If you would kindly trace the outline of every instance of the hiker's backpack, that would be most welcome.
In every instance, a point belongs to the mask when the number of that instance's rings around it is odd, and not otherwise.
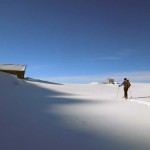
[[[129,88],[131,85],[128,79],[127,81],[127,87]]]
[[[125,80],[124,83],[124,87],[125,87],[129,88],[131,85],[129,81],[130,80]]]

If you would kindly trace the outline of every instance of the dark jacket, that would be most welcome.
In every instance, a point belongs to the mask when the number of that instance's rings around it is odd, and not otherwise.
[[[130,84],[129,80],[124,80],[120,86],[122,86],[122,84],[125,88],[129,88],[131,84]]]

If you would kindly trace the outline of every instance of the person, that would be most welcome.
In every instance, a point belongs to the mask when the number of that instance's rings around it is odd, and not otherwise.
[[[128,89],[129,89],[131,85],[129,81],[129,80],[126,79],[128,78],[124,78],[124,80],[121,85],[119,85],[120,88],[123,84],[124,88],[124,96],[123,99],[124,97],[127,101],[128,97]]]

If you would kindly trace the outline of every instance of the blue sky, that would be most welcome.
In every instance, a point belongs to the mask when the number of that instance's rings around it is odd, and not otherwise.
[[[27,64],[26,76],[43,79],[61,82],[78,83],[104,80],[108,77],[114,77],[119,80],[125,76],[129,78],[133,81],[141,81],[145,82],[150,81],[150,63],[149,59],[150,51],[150,0],[0,0],[0,63],[23,64]]]

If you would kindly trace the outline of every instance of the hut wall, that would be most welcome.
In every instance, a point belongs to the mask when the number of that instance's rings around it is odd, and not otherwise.
[[[23,79],[24,77],[25,72],[24,71],[20,71],[6,70],[0,70],[2,72],[8,73],[11,74],[16,75],[18,78]]]

